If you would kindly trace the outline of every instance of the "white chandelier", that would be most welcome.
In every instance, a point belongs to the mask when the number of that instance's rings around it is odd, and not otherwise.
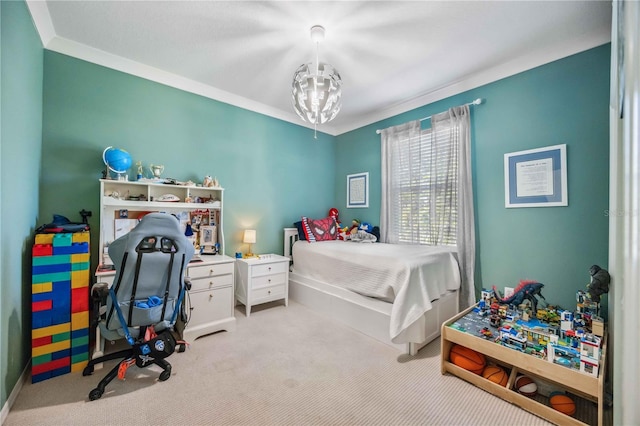
[[[337,70],[330,64],[319,62],[318,55],[318,44],[324,37],[325,30],[323,26],[316,25],[311,28],[311,38],[316,44],[316,64],[308,63],[303,64],[295,71],[292,86],[292,98],[293,106],[297,114],[305,121],[312,123],[316,126],[330,121],[336,117],[342,107],[341,92],[342,80]]]

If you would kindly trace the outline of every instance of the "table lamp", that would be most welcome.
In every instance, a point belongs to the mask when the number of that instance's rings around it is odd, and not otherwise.
[[[250,257],[254,257],[254,255],[251,251],[251,244],[257,243],[256,242],[256,230],[250,229],[248,229],[244,231],[243,241],[245,244],[249,244],[249,249],[245,256],[245,257],[249,258]]]

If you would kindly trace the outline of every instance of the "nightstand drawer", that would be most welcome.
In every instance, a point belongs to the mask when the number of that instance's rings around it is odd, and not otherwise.
[[[208,290],[216,288],[224,287],[228,287],[232,286],[233,282],[233,274],[227,274],[225,275],[220,275],[209,277],[196,278],[192,278],[191,281],[192,285],[191,292],[195,292],[203,290]]]
[[[234,263],[230,262],[228,263],[224,263],[208,265],[196,266],[188,266],[188,276],[192,278],[212,277],[218,275],[233,274],[234,268]]]
[[[262,303],[268,301],[281,299],[285,297],[285,285],[283,284],[281,285],[261,288],[253,290],[253,294],[252,295],[254,304]]]
[[[288,263],[284,262],[277,263],[270,263],[262,265],[253,265],[251,269],[251,273],[252,277],[258,277],[264,275],[272,274],[283,273],[287,270]]]
[[[254,290],[269,286],[284,284],[286,280],[286,273],[279,273],[275,274],[260,276],[252,279],[251,284],[252,289]]]

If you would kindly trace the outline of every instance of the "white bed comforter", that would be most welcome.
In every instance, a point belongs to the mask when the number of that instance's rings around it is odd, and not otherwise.
[[[345,288],[365,296],[378,298],[392,303],[390,327],[390,338],[395,343],[404,343],[402,333],[423,316],[432,306],[431,302],[439,298],[451,290],[457,290],[460,285],[460,274],[454,248],[376,243],[356,243],[335,240],[310,243],[306,241],[297,241],[293,247],[293,272],[326,283]]]

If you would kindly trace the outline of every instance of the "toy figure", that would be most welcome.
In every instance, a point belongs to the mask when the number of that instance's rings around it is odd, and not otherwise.
[[[353,219],[352,221],[352,225],[349,229],[348,233],[350,234],[354,234],[357,233],[358,230],[360,225],[360,221],[357,219]]]
[[[363,230],[368,233],[371,233],[372,229],[373,231],[373,226],[370,224],[366,222],[364,222],[360,224],[358,228],[359,230]]]
[[[143,168],[142,161],[138,161],[137,163],[136,161],[137,171],[137,180],[138,180],[142,179],[143,175]]]
[[[512,305],[519,305],[526,299],[530,301],[535,313],[537,310],[537,303],[538,301],[535,296],[538,296],[546,300],[541,293],[544,284],[533,281],[527,281],[523,280],[515,289],[513,294],[508,298],[502,298],[497,290],[495,286],[493,286],[494,297],[497,299],[499,303],[504,303]]]
[[[591,281],[587,286],[589,298],[594,302],[599,304],[601,294],[608,293],[609,289],[610,280],[610,276],[608,272],[597,265],[593,265],[589,270],[591,277]]]
[[[337,208],[331,208],[328,213],[328,216],[333,218],[340,229],[342,228],[339,218],[339,212]]]

